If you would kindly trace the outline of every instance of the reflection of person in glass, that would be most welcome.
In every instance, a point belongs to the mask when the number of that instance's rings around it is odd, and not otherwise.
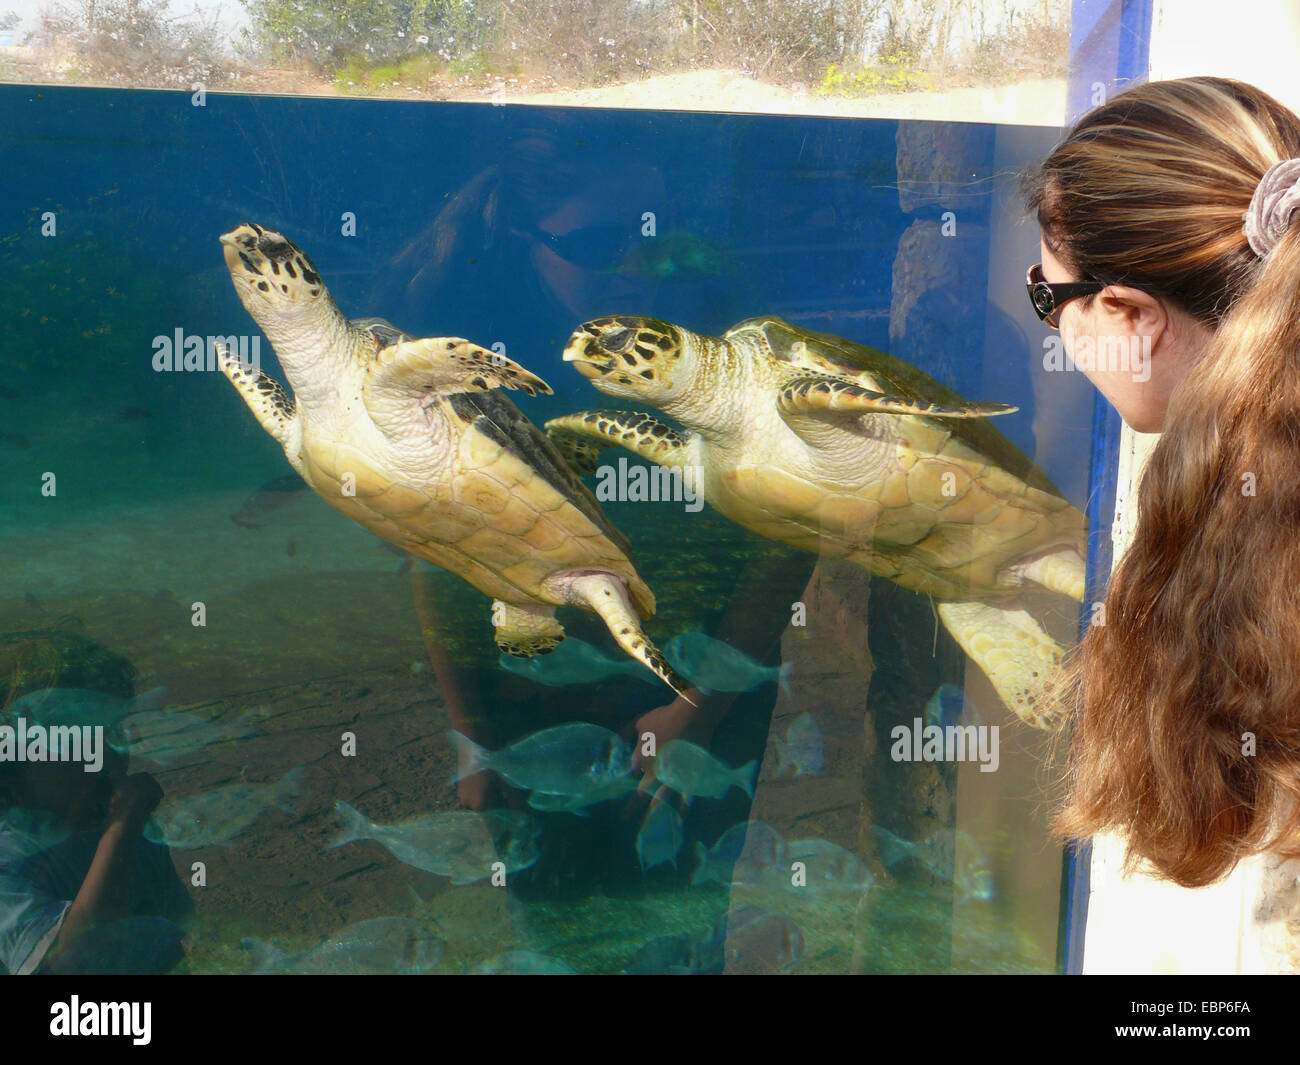
[[[414,319],[435,308],[440,330],[504,343],[506,350],[561,391],[582,386],[565,378],[559,355],[572,330],[580,321],[611,312],[649,312],[677,320],[700,321],[745,298],[733,279],[708,274],[722,260],[704,254],[700,241],[647,242],[647,220],[653,218],[660,228],[671,225],[664,177],[642,146],[605,140],[559,116],[526,132],[500,158],[452,195],[429,228],[408,245],[381,279],[376,299],[391,307],[394,291],[403,295],[394,313]],[[811,558],[795,565],[771,559],[739,574],[736,591],[715,636],[763,662],[772,654],[811,569]],[[737,693],[704,694],[693,688],[688,695],[611,725],[632,738],[652,731],[658,748],[679,737],[706,746]],[[454,728],[491,747],[490,722],[474,715],[469,682],[431,640],[430,653]],[[491,777],[481,773],[458,782],[461,802],[478,809],[493,804]],[[416,592],[425,631],[436,631],[441,614],[430,580]],[[529,404],[532,419],[572,411],[572,401],[561,396]],[[654,758],[637,745],[634,764],[646,773],[642,791],[652,791]],[[682,262],[662,260],[646,254],[646,245],[675,248]],[[508,291],[484,288],[484,278],[517,280]],[[665,276],[690,284],[664,284]],[[624,529],[635,541],[637,529]]]
[[[1246,855],[1267,850],[1293,855],[1296,800],[1300,792],[1300,599],[1296,595],[1300,548],[1300,118],[1261,91],[1233,80],[1194,78],[1136,86],[1084,117],[1029,181],[1029,203],[1042,228],[1042,264],[1030,270],[1030,293],[1040,317],[1060,330],[1065,348],[1134,430],[1161,433],[1142,480],[1134,541],[1110,579],[1103,624],[1093,624],[1064,686],[1074,715],[1068,801],[1055,826],[1065,835],[1080,839],[1105,830],[1123,831],[1132,857],[1149,860],[1158,874],[1187,887],[1221,879]]]
[[[143,840],[142,829],[163,793],[150,774],[126,774],[126,759],[109,749],[100,772],[87,773],[80,762],[0,762],[0,961],[10,974],[44,973],[115,974],[165,973],[183,957],[181,925],[192,910],[190,899],[174,871],[167,848]]]

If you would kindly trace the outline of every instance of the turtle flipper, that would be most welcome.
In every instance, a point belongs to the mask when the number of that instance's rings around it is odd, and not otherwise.
[[[221,347],[216,350],[217,365],[244,399],[260,425],[288,451],[293,448],[301,432],[301,425],[295,405],[282,386],[255,366],[242,362],[225,348]]]
[[[545,424],[546,431],[569,464],[579,473],[593,473],[597,469],[599,452],[607,446],[620,446],[650,461],[669,468],[685,468],[691,461],[697,442],[696,434],[688,431],[677,430],[647,415],[637,412],[600,410],[581,412],[549,420]]]
[[[1026,611],[995,604],[973,601],[941,601],[936,604],[940,619],[966,653],[986,675],[1001,698],[1016,715],[1034,727],[1051,730],[1062,724],[1055,708],[1044,705],[1043,696],[1045,685],[1060,661],[1062,650]]]
[[[550,653],[565,637],[564,629],[555,618],[553,607],[510,604],[494,599],[492,610],[496,642],[501,651],[516,657],[529,658]]]
[[[985,418],[1015,412],[1018,407],[997,403],[968,403],[961,406],[945,406],[915,399],[886,395],[850,378],[825,374],[812,374],[791,380],[780,391],[778,400],[781,412],[798,415],[857,415],[867,413],[879,413],[960,419]]]
[[[1019,574],[1051,590],[1068,596],[1076,601],[1082,602],[1085,594],[1086,564],[1078,551],[1070,547],[1013,567]]]
[[[519,389],[530,395],[549,394],[553,391],[547,383],[510,359],[460,338],[446,337],[403,341],[378,350],[369,368],[369,377],[365,389],[368,397],[377,392],[396,392],[407,395],[437,391],[441,393],[490,390],[496,388]]]
[[[599,615],[620,647],[628,654],[646,666],[679,695],[694,705],[686,694],[686,685],[674,672],[663,655],[644,632],[622,581],[607,573],[587,573],[573,579],[569,587],[569,599],[586,606]]]

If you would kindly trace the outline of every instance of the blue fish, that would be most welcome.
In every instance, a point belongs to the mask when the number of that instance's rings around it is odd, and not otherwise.
[[[258,939],[244,939],[240,945],[249,953],[254,974],[290,973],[320,975],[394,974],[411,975],[428,973],[436,967],[445,949],[444,941],[434,936],[422,922],[406,918],[382,917],[349,926],[315,947],[302,952],[288,953]]]
[[[753,761],[734,769],[718,759],[707,750],[687,740],[675,739],[664,746],[655,761],[654,772],[656,779],[676,791],[686,800],[695,797],[720,798],[737,786],[752,798],[759,764]]]
[[[786,663],[778,667],[768,667],[726,643],[697,632],[676,635],[664,646],[664,654],[674,669],[706,694],[717,691],[734,692],[749,691],[767,682],[777,682],[789,696],[788,677],[793,663]]]
[[[810,712],[804,711],[789,725],[785,739],[778,738],[773,741],[778,755],[777,776],[789,768],[794,770],[795,777],[817,774],[823,768],[824,752],[822,734]]]
[[[788,842],[788,858],[791,863],[798,862],[803,864],[804,884],[800,886],[792,885],[794,893],[805,890],[813,894],[833,894],[841,892],[860,893],[870,888],[874,882],[874,876],[859,857],[845,848],[824,839],[802,839]]]
[[[133,714],[162,707],[167,689],[159,687],[128,700],[98,691],[68,688],[56,688],[33,691],[12,702],[0,717],[0,721],[24,718],[29,725],[79,727],[103,727],[106,744],[120,753],[126,753],[129,745],[123,730],[123,721]]]
[[[561,959],[530,951],[515,951],[496,956],[478,965],[470,972],[474,975],[572,975],[577,974],[573,968]]]
[[[994,879],[986,856],[975,839],[963,830],[940,830],[918,842],[907,841],[879,826],[872,825],[871,830],[880,846],[882,864],[891,867],[909,858],[919,863],[935,876],[953,883],[957,891],[959,903],[975,900],[988,900],[994,896]]]
[[[534,790],[529,796],[528,801],[529,806],[541,812],[563,812],[582,817],[588,817],[587,808],[597,804],[622,797],[635,790],[638,786],[635,778],[629,776],[614,780],[609,785],[589,791],[580,795],[555,795]]]
[[[587,723],[571,723],[534,733],[496,751],[487,750],[454,730],[450,735],[461,756],[461,766],[456,782],[483,770],[492,770],[520,789],[553,795],[580,796],[607,791],[632,772],[632,749],[620,736],[598,725]]]
[[[735,824],[726,830],[710,850],[698,842],[695,847],[697,863],[692,876],[692,885],[710,882],[758,887],[789,883],[790,863],[786,841],[778,831],[761,821],[747,821]]]
[[[454,811],[419,816],[388,825],[372,822],[346,802],[338,801],[334,804],[343,829],[328,845],[335,848],[358,840],[374,840],[402,863],[451,879],[454,886],[470,884],[491,876],[497,863],[503,863],[508,874],[533,865],[539,855],[535,835],[523,828],[519,815],[507,818],[467,811]]]
[[[232,721],[224,722],[214,720],[194,711],[160,710],[134,714],[122,722],[122,730],[126,743],[126,749],[132,757],[143,758],[158,765],[169,766],[179,759],[199,754],[216,745],[252,736],[258,731],[249,721],[251,711]]]
[[[307,767],[299,766],[276,782],[265,784],[232,784],[160,805],[146,825],[144,836],[151,841],[184,850],[223,844],[243,831],[267,809],[273,805],[289,813],[295,813],[297,804],[306,790]]]
[[[646,815],[636,839],[636,849],[641,868],[644,872],[669,861],[676,869],[678,856],[685,842],[685,831],[682,818],[669,802],[658,802]]]
[[[547,686],[560,687],[598,682],[616,676],[629,676],[651,685],[657,685],[661,682],[644,666],[628,659],[611,657],[592,644],[569,636],[550,653],[525,660],[505,653],[500,656],[499,663],[502,669]]]

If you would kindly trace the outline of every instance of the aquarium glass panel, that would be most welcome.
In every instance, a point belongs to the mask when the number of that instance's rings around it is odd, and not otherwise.
[[[259,96],[0,85],[5,355],[0,394],[0,951],[11,971],[578,973],[1056,972],[1063,855],[1047,834],[1044,768],[1052,737],[1040,688],[1079,624],[1094,395],[1028,301],[1023,277],[1039,256],[1037,227],[1022,215],[1016,175],[1048,152],[1059,130],[1038,126]],[[109,834],[131,874],[90,926],[60,924]]]

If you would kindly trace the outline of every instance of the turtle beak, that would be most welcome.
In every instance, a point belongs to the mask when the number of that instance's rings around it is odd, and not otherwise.
[[[573,334],[562,355],[563,361],[573,363],[580,374],[590,380],[606,375],[614,366],[614,361],[608,352],[602,351],[596,343],[596,338],[584,330],[580,329]]]

